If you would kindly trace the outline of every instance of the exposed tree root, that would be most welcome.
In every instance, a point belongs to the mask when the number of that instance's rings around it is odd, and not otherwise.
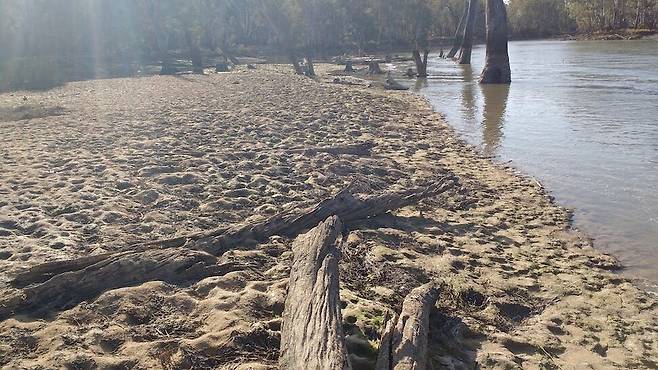
[[[148,281],[159,280],[174,283],[199,280],[208,276],[223,275],[229,272],[248,268],[248,266],[232,263],[219,263],[216,257],[205,252],[192,250],[185,248],[170,248],[135,252],[129,251],[108,255],[101,259],[87,258],[85,262],[94,261],[94,263],[77,270],[67,271],[54,275],[44,282],[27,286],[0,300],[0,319],[4,319],[16,312],[41,313],[53,308],[64,309],[75,305],[86,299],[97,295],[107,290],[134,285]]]

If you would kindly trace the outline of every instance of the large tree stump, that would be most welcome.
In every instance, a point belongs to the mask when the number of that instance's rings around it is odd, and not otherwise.
[[[412,53],[412,55],[416,65],[417,75],[418,77],[423,78],[427,77],[427,66],[429,51],[426,47],[423,51],[423,55],[421,57],[420,51],[416,48]]]
[[[218,72],[230,72],[229,67],[227,62],[220,62],[215,65],[215,71]]]
[[[439,288],[431,282],[414,289],[405,299],[400,316],[388,323],[383,335],[376,367],[377,370],[422,370],[426,369],[428,354],[429,317],[439,295]]]
[[[332,369],[341,370],[350,368],[343,331],[339,295],[339,278],[338,274],[339,248],[342,224],[338,217],[331,216],[307,233],[296,238],[292,246],[293,258],[288,289],[283,316],[279,364],[282,369]]]
[[[346,73],[354,73],[355,71],[353,67],[353,62],[351,61],[346,61],[345,63],[345,67],[343,72]]]

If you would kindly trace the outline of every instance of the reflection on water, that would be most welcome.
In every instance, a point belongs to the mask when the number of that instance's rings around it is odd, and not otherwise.
[[[481,87],[484,100],[483,107],[483,133],[484,153],[488,155],[494,155],[501,142],[503,123],[503,119],[506,109],[510,86],[508,85],[486,85]]]
[[[597,247],[618,256],[627,267],[630,276],[647,279],[654,284],[658,282],[658,122],[658,43],[654,40],[641,41],[571,42],[549,41],[510,42],[510,55],[514,79],[511,85],[481,86],[476,81],[484,63],[484,50],[481,46],[473,50],[473,66],[462,66],[431,55],[428,68],[431,77],[416,82],[415,90],[427,97],[457,131],[486,154],[511,161],[518,167],[540,179],[561,203],[575,209],[576,224],[594,236]]]
[[[463,80],[463,87],[461,91],[462,100],[462,104],[463,108],[466,113],[466,119],[473,121],[476,119],[477,106],[475,98],[475,85],[473,75],[473,71],[471,65],[459,65],[458,69],[461,73]]]

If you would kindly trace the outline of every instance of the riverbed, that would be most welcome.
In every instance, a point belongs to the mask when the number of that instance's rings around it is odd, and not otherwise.
[[[476,81],[484,63],[485,48],[481,46],[474,48],[472,66],[459,66],[434,54],[430,56],[428,68],[430,78],[412,84],[412,89],[427,97],[433,105],[468,142],[479,147],[486,154],[513,165],[541,181],[560,204],[574,209],[575,226],[594,236],[597,248],[616,255],[626,267],[625,274],[638,279],[652,291],[658,290],[658,43],[655,39],[640,41],[533,41],[511,42],[509,46],[513,83],[509,86],[480,86]]]

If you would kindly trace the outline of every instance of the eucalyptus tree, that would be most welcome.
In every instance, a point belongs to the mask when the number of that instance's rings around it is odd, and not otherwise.
[[[511,82],[511,75],[508,51],[507,16],[506,7],[502,0],[486,0],[486,59],[485,66],[480,78],[479,82],[485,84],[507,84]]]
[[[430,4],[425,0],[415,0],[410,4],[413,13],[412,17],[413,21],[413,46],[412,55],[416,66],[417,76],[421,78],[427,77],[427,64],[429,52],[429,34],[431,27],[432,18]]]
[[[468,13],[464,29],[458,62],[460,64],[470,64],[473,44],[474,38],[474,32],[476,24],[478,10],[479,10],[479,0],[469,0],[468,5]]]
[[[464,31],[469,13],[469,6],[464,6],[463,13],[461,17],[458,25],[456,29],[454,37],[452,46],[450,50],[446,55],[446,58],[452,58],[456,55],[460,48],[462,41],[463,41]]]

